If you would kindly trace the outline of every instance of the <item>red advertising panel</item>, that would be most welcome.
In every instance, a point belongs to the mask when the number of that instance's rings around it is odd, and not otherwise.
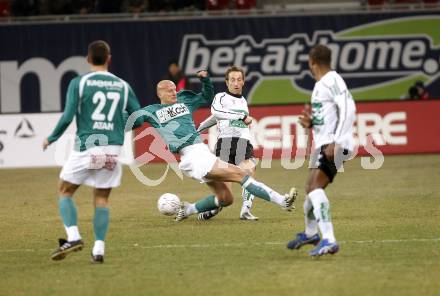
[[[355,128],[355,134],[359,147],[358,153],[362,155],[371,154],[371,149],[364,149],[368,142],[372,143],[376,149],[380,150],[384,154],[440,153],[440,139],[439,135],[440,121],[440,101],[434,100],[432,101],[413,101],[357,103],[357,118]],[[303,105],[285,105],[281,106],[262,106],[250,107],[250,113],[255,119],[251,126],[251,141],[254,146],[256,157],[271,157],[275,158],[286,157],[293,157],[298,154],[304,154],[307,147],[308,139],[306,130],[298,124],[298,118],[303,108]],[[173,159],[171,153],[164,151],[166,146],[157,134],[152,132],[152,128],[145,124],[141,129],[144,135],[139,135],[139,129],[135,139],[136,157],[141,156],[143,162],[162,161]],[[194,115],[196,126],[211,114],[208,107],[197,111]],[[216,128],[212,127],[208,132],[203,135],[211,148],[216,144]]]
[[[385,154],[437,153],[440,153],[440,140],[439,136],[440,120],[439,112],[440,110],[440,100],[433,100],[431,101],[415,101],[393,102],[361,103],[357,103],[358,114],[357,123],[358,139],[364,139],[368,135],[372,135],[374,140],[374,145]],[[361,146],[366,143],[361,142]]]

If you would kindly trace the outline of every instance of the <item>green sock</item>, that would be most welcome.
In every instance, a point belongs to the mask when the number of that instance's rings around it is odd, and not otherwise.
[[[269,188],[265,185],[262,183],[258,182],[249,176],[245,176],[241,182],[240,183],[243,189],[247,190],[251,194],[267,201],[271,201],[270,188]]]
[[[72,198],[73,197],[64,196],[59,198],[59,209],[61,217],[63,221],[63,224],[68,227],[77,225],[77,212],[75,204]]]
[[[105,239],[106,234],[108,230],[109,222],[109,210],[108,208],[100,207],[96,207],[95,210],[95,214],[93,222],[94,228],[94,230],[95,240],[99,240],[104,241]]]
[[[216,203],[215,200],[215,196],[213,195],[211,195],[207,197],[196,202],[195,205],[196,208],[198,212],[199,213],[211,210],[216,209],[219,207]]]

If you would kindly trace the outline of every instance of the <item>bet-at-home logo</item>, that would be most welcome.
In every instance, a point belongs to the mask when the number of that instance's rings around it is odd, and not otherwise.
[[[315,31],[312,37],[301,33],[278,39],[264,39],[258,42],[250,35],[242,35],[230,40],[207,40],[203,35],[186,35],[183,41],[179,61],[188,76],[200,69],[209,69],[215,81],[223,81],[226,69],[231,65],[241,66],[246,70],[248,80],[255,77],[257,81],[253,86],[248,96],[253,103],[283,102],[283,97],[296,98],[309,98],[312,85],[308,68],[308,53],[315,44],[326,44],[332,51],[332,68],[338,71],[347,81],[355,98],[366,99],[399,99],[416,80],[422,80],[428,85],[437,79],[440,66],[440,36],[437,31],[440,26],[440,18],[431,16],[399,18],[371,23],[338,32],[328,31]]]

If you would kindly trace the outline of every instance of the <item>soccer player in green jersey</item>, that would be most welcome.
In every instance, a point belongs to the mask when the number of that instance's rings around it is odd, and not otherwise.
[[[281,195],[264,184],[256,181],[244,170],[237,166],[223,161],[217,158],[202,141],[200,134],[196,130],[192,114],[200,106],[211,103],[214,96],[214,92],[212,83],[208,76],[207,71],[201,71],[197,73],[202,83],[202,93],[196,93],[186,90],[176,92],[176,86],[172,81],[166,80],[160,81],[157,86],[157,94],[160,100],[160,104],[155,104],[144,107],[140,112],[143,116],[144,121],[150,123],[159,133],[167,144],[171,152],[178,153],[181,157],[179,167],[184,174],[208,185],[212,190],[214,194],[209,196],[194,203],[183,202],[176,216],[176,221],[180,221],[191,215],[218,209],[232,204],[233,200],[232,192],[226,182],[233,182],[238,183],[252,194],[263,199],[276,203],[286,210],[291,210],[297,194],[293,187],[288,194]],[[250,119],[244,114],[239,119],[246,123]],[[136,117],[132,116],[131,121]]]
[[[59,184],[59,210],[67,235],[67,240],[59,239],[60,246],[51,255],[52,260],[62,260],[71,252],[81,250],[84,245],[78,229],[77,220],[77,211],[73,198],[75,191],[83,184],[93,187],[95,212],[93,221],[95,241],[92,251],[92,263],[104,263],[105,239],[109,224],[109,216],[108,199],[112,188],[119,186],[122,174],[122,169],[118,159],[124,140],[126,112],[130,114],[138,110],[140,105],[133,91],[127,82],[109,72],[108,68],[111,60],[110,47],[105,41],[98,40],[91,43],[88,48],[87,60],[91,67],[91,72],[74,78],[70,83],[68,88],[65,109],[63,114],[51,135],[43,142],[43,150],[60,137],[75,117],[77,129],[74,149],[62,169]],[[133,126],[138,126],[142,122],[141,118]]]

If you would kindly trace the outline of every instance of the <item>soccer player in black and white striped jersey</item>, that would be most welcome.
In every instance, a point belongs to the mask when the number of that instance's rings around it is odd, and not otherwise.
[[[216,124],[217,124],[218,138],[215,149],[216,156],[226,162],[237,165],[244,169],[253,175],[255,171],[255,163],[253,147],[250,141],[250,135],[249,126],[252,122],[252,117],[250,117],[246,98],[242,94],[245,81],[245,75],[244,70],[236,66],[232,66],[225,72],[225,80],[228,90],[217,94],[212,102],[211,111],[212,115],[199,125],[198,132],[202,131]],[[240,215],[240,219],[245,220],[256,220],[259,218],[251,214],[250,210],[253,204],[254,196],[244,189],[242,192],[243,203]],[[210,219],[219,212],[214,211],[199,214],[199,220],[203,220]]]

